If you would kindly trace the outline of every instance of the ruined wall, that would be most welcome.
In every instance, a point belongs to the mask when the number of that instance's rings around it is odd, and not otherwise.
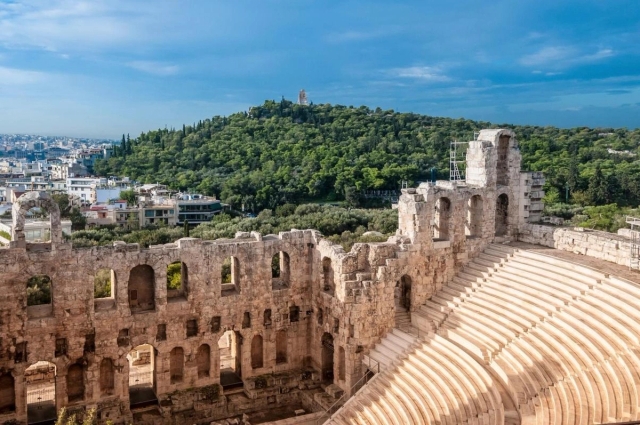
[[[13,411],[0,412],[0,421],[14,419],[24,423],[27,414],[25,370],[40,360],[55,365],[55,406],[76,409],[97,407],[100,420],[133,421],[129,389],[139,381],[131,378],[133,368],[154,371],[147,381],[157,397],[165,422],[227,417],[247,411],[288,403],[307,389],[315,395],[307,398],[312,404],[322,381],[335,397],[340,391],[350,394],[365,371],[362,358],[395,324],[397,286],[402,282],[411,285],[406,306],[415,310],[497,236],[496,208],[500,195],[508,197],[504,227],[498,236],[501,240],[518,234],[519,154],[514,134],[507,130],[483,131],[468,150],[468,179],[466,183],[439,181],[403,191],[398,208],[400,229],[385,243],[355,244],[350,253],[322,238],[318,232],[293,230],[279,235],[239,234],[235,239],[211,241],[185,238],[171,244],[142,249],[136,244],[117,243],[109,247],[75,249],[55,238],[52,244],[27,244],[18,237],[9,249],[0,249],[0,384],[10,387],[8,375],[14,379],[14,392],[0,387],[0,408],[12,404],[6,399],[15,393]],[[225,357],[225,367],[233,363],[240,378],[244,402],[221,389],[221,356],[238,350],[235,364]],[[27,306],[27,282],[32,276],[49,276],[53,299],[43,305]],[[114,283],[111,297],[94,299],[94,277],[105,269]],[[172,264],[181,271],[182,287],[167,290],[167,267]],[[281,269],[281,276],[272,280],[272,257],[279,254]],[[146,343],[153,349],[136,354],[135,362],[127,358],[132,349]],[[235,342],[220,349],[217,341],[229,330]],[[501,179],[509,185],[497,184],[498,165],[502,166]],[[18,212],[39,200],[30,198]]]
[[[546,246],[608,261],[625,266],[630,266],[631,246],[629,238],[610,233],[585,229],[564,228],[531,224],[522,224],[518,236],[519,241]]]

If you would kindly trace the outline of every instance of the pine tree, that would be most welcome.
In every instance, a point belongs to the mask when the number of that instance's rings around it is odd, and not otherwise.
[[[189,222],[185,218],[184,225],[183,229],[184,237],[189,237],[190,231],[189,226]]]
[[[599,164],[597,164],[595,170],[594,174],[589,180],[589,185],[587,191],[587,195],[590,201],[594,205],[603,205],[608,202],[610,197],[608,187],[607,180],[603,173]]]
[[[126,157],[127,151],[127,146],[125,136],[123,133],[121,143],[120,152],[122,156],[122,157]]]

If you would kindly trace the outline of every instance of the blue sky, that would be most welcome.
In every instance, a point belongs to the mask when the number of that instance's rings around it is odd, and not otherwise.
[[[228,115],[269,99],[295,99],[300,88],[305,88],[312,102],[370,106],[435,115],[524,124],[570,126],[640,127],[640,3],[636,0],[435,1],[189,0],[87,0],[0,0],[0,133],[29,133],[111,138],[167,126],[179,126],[219,114]]]

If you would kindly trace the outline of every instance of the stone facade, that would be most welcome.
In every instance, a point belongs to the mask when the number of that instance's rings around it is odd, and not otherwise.
[[[55,386],[54,405],[80,411],[96,407],[100,421],[110,419],[117,423],[184,423],[219,419],[277,406],[300,403],[308,411],[320,411],[344,393],[350,395],[365,372],[361,359],[394,325],[398,302],[398,285],[403,284],[402,304],[410,309],[423,303],[463,265],[493,241],[514,238],[519,234],[520,156],[514,133],[508,130],[483,130],[467,151],[467,183],[441,181],[403,190],[399,205],[399,230],[385,243],[356,244],[349,253],[312,230],[294,230],[277,235],[237,234],[235,239],[211,241],[185,238],[175,243],[143,249],[136,244],[116,243],[112,246],[78,250],[63,241],[59,227],[59,213],[45,193],[27,193],[14,207],[14,233],[10,248],[0,250],[0,385],[0,421],[28,422],[27,401],[36,392],[27,379],[37,362],[48,362],[56,378],[41,378]],[[46,205],[52,216],[52,243],[30,245],[21,236],[23,217],[30,207]],[[156,416],[135,416],[149,406],[138,402],[133,369],[148,381],[152,397],[157,398]],[[52,292],[49,301],[29,306],[28,285],[33,277]],[[110,296],[94,299],[94,278],[105,269],[112,280]],[[167,266],[180,264],[181,288],[167,290]],[[226,384],[221,371],[221,357],[240,381],[238,386]],[[272,277],[272,256],[280,255],[280,277]]]

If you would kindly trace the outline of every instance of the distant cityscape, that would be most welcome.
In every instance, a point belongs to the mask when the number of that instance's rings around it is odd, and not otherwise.
[[[132,230],[157,225],[170,226],[208,222],[216,214],[222,212],[223,204],[215,198],[193,193],[183,193],[170,190],[167,186],[159,184],[141,184],[123,176],[98,177],[94,175],[94,165],[97,160],[111,158],[116,140],[4,134],[0,136],[0,228],[0,243],[8,244],[12,226],[10,214],[12,206],[20,196],[29,191],[44,191],[54,195],[66,195],[71,206],[78,209],[86,221],[86,227],[115,226]],[[49,236],[49,221],[44,219],[35,211],[32,218],[25,225],[26,239],[33,241],[45,241]],[[72,231],[72,222],[67,219],[62,222],[63,231],[69,235]],[[121,199],[121,194],[126,191],[131,195],[127,199]]]

